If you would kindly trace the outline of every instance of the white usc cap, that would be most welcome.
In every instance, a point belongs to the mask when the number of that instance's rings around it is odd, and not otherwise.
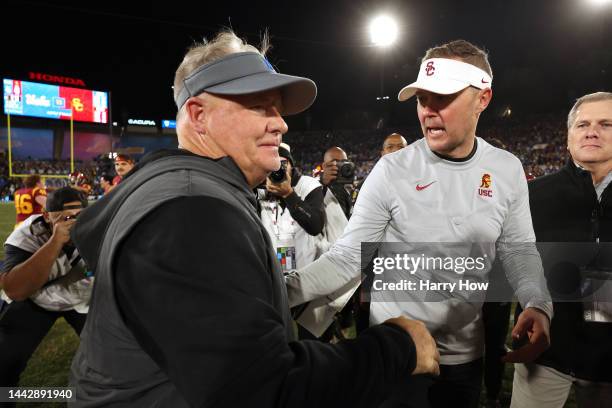
[[[492,84],[492,78],[487,72],[471,64],[457,60],[445,58],[431,58],[422,62],[416,82],[402,88],[398,95],[398,101],[404,101],[410,98],[420,89],[439,94],[449,95],[460,91],[469,86],[473,86],[479,89],[491,88]]]

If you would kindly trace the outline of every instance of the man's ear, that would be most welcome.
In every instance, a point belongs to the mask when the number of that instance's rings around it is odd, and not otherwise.
[[[49,224],[50,224],[50,220],[49,213],[47,211],[43,211],[43,213],[42,214],[45,221],[46,222]]]
[[[477,110],[478,114],[482,113],[488,106],[492,98],[492,89],[490,88],[486,88],[484,89],[479,91],[478,94],[478,106]]]
[[[190,97],[186,102],[184,107],[185,111],[185,115],[192,128],[198,133],[206,133],[205,125],[205,121],[206,111],[205,113],[206,102],[204,98],[196,97]]]

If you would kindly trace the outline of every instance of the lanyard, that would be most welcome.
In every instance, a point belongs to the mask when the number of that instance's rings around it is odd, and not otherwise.
[[[274,201],[272,210],[274,213],[274,218],[272,224],[273,232],[277,239],[277,241],[281,241],[281,233],[279,219],[279,212],[280,212],[281,222],[287,208],[283,208],[279,211],[280,205],[278,201]],[[291,235],[291,239],[295,242],[296,231],[295,233],[295,228],[291,228],[291,232],[285,233],[283,230],[283,233]],[[291,217],[291,227],[296,223]]]

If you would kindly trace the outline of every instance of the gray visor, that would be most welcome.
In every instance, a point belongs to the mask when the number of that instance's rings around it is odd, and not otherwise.
[[[269,62],[261,55],[255,52],[242,52],[232,54],[199,67],[199,68],[183,80],[184,85],[175,101],[178,108],[182,107],[189,97],[205,92],[221,95],[238,95],[254,93],[276,89],[280,89],[283,103],[283,115],[290,115],[299,113],[305,110],[313,103],[317,93],[316,84],[311,80],[306,78],[281,74],[277,73]]]

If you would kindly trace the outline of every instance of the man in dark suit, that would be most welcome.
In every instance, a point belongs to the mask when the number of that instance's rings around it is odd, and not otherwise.
[[[551,347],[533,364],[516,364],[512,400],[512,408],[535,407],[542,408],[563,407],[572,385],[575,385],[576,399],[579,407],[598,407],[609,406],[612,396],[612,321],[590,311],[588,304],[581,301],[581,290],[590,280],[587,270],[597,270],[599,276],[610,270],[611,264],[603,258],[610,253],[608,244],[612,241],[612,133],[612,93],[600,92],[580,97],[568,115],[568,150],[571,156],[566,166],[558,172],[532,181],[529,185],[531,211],[537,242],[552,242],[566,254],[591,242],[600,255],[585,264],[574,256],[575,267],[568,267],[568,263],[544,262],[548,285],[555,302],[551,330]],[[560,296],[571,292],[578,293],[572,299]],[[612,300],[612,294],[607,293],[607,301]]]

